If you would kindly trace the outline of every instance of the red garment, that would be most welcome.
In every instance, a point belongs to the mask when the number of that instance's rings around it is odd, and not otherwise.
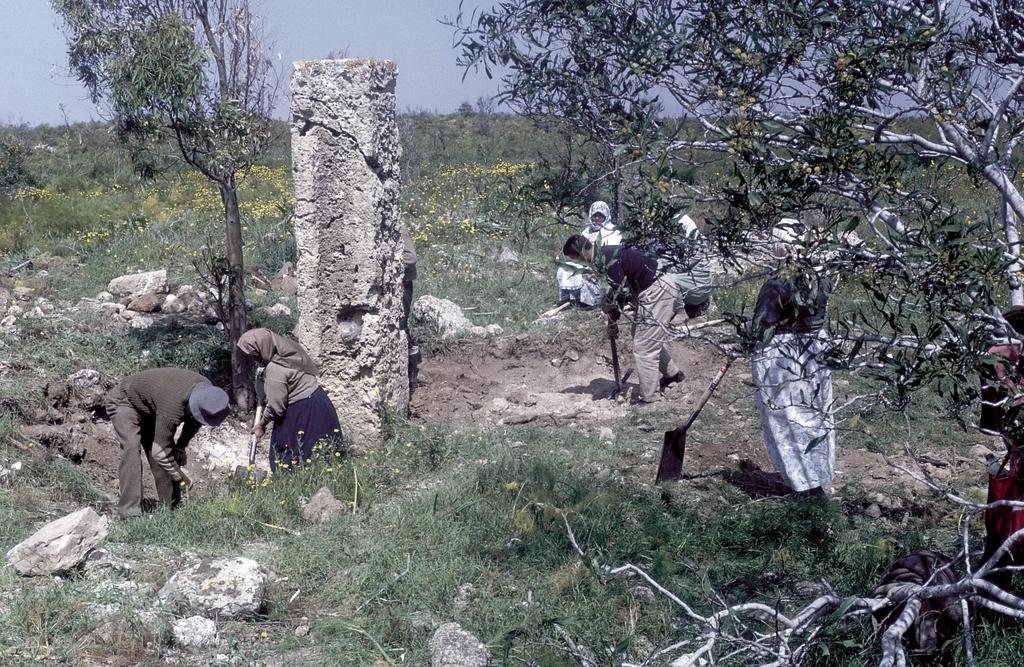
[[[983,365],[982,413],[979,425],[984,432],[1002,434],[1009,451],[1006,461],[996,473],[989,472],[987,503],[1002,500],[1024,500],[1024,467],[1018,443],[1004,431],[1008,425],[1007,412],[1024,404],[1024,376],[1021,365],[1021,349],[1019,345],[997,345],[988,349],[987,354],[1006,358],[1006,363],[992,363]],[[1016,531],[1024,528],[1024,510],[1011,507],[997,507],[985,510],[986,541],[985,558],[989,557]],[[1012,546],[1007,558],[1002,559],[1002,563],[1024,564],[1024,539]],[[1009,582],[1009,577],[996,577],[1004,587]]]

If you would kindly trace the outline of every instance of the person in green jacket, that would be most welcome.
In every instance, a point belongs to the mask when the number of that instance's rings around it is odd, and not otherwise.
[[[175,507],[180,501],[181,490],[192,483],[182,467],[188,461],[185,449],[202,425],[214,427],[222,423],[230,411],[227,393],[198,373],[178,368],[158,368],[144,371],[125,377],[106,396],[107,412],[121,445],[118,515],[126,519],[142,514],[143,482],[142,453],[148,460],[160,500],[169,507]],[[183,428],[176,442],[174,437],[179,425]]]

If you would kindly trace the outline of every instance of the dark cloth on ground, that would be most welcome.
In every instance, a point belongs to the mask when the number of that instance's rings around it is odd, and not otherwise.
[[[921,600],[920,611],[905,636],[912,654],[925,655],[934,654],[946,647],[951,640],[955,639],[963,621],[961,604],[956,596]],[[890,564],[883,575],[879,584],[871,593],[871,597],[885,597],[907,585],[954,585],[960,578],[953,561],[945,555],[929,550],[922,550],[901,557]],[[874,613],[875,621],[887,629],[900,615],[904,609],[905,602],[884,607]]]
[[[180,497],[180,482],[186,479],[176,459],[182,455],[174,450],[183,450],[201,426],[188,412],[188,400],[195,385],[210,383],[204,376],[184,369],[162,368],[143,371],[125,378],[109,392],[106,398],[107,411],[122,448],[119,472],[120,495],[118,510],[120,517],[140,515],[143,488],[142,452],[148,459],[160,500],[170,506],[176,505]],[[184,423],[178,442],[174,442],[174,433]]]
[[[336,410],[323,388],[318,387],[309,397],[289,404],[283,416],[275,417],[270,450],[270,468],[276,472],[280,466],[291,468],[311,460],[316,456],[334,456],[334,452],[341,452],[343,435]]]

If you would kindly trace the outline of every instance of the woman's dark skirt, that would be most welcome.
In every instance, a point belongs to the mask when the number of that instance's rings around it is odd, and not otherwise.
[[[270,457],[270,468],[276,472],[279,466],[290,469],[323,457],[335,458],[335,452],[342,452],[342,431],[336,410],[322,387],[318,387],[308,398],[297,401],[288,405],[284,415],[275,421],[271,440]]]

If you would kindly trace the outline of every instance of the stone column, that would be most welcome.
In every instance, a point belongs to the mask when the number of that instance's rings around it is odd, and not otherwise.
[[[400,148],[395,113],[396,64],[389,61],[346,59],[296,62],[293,69],[291,147],[296,204],[295,217],[299,319],[295,335],[321,368],[321,383],[335,405],[347,435],[356,445],[369,445],[378,441],[386,414],[406,415],[409,397],[407,343],[399,328],[402,306],[402,266],[399,227]]]

